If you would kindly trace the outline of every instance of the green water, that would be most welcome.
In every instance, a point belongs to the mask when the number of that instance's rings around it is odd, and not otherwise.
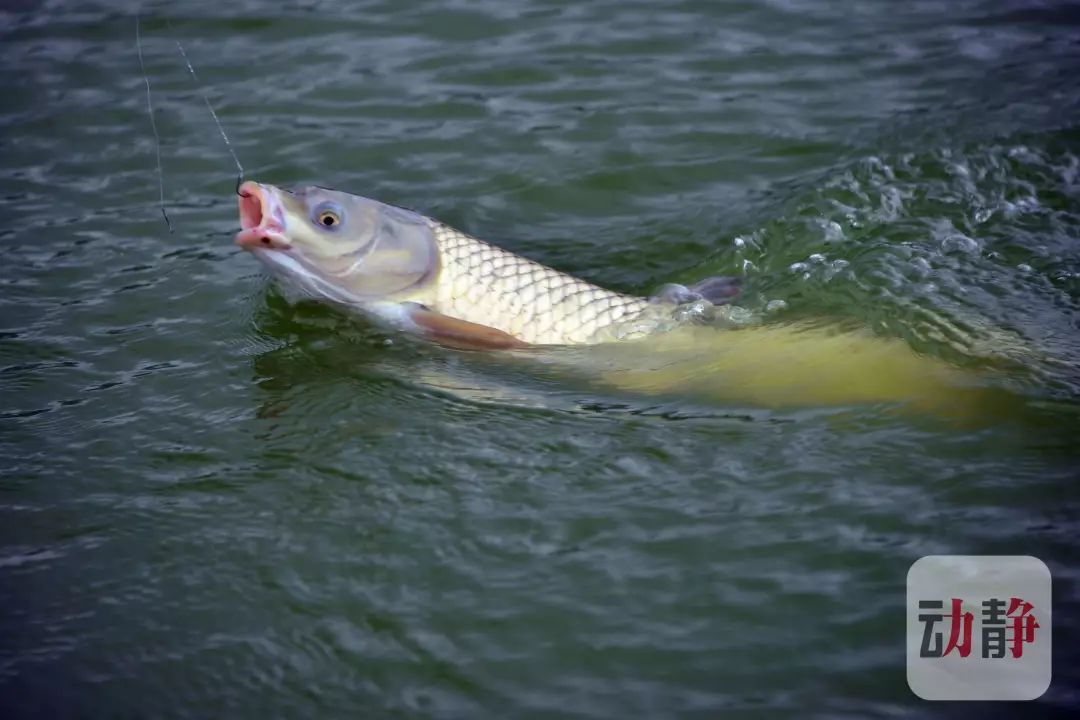
[[[159,216],[153,145],[134,42],[133,6],[24,0],[0,8],[0,714],[15,717],[760,717],[1063,716],[1080,704],[1080,446],[1080,5],[1022,0],[926,2],[758,1],[192,2],[154,4],[143,19],[144,51],[155,98],[172,235]],[[988,382],[1015,401],[1017,412],[972,426],[876,407],[772,409],[618,392],[543,368],[410,343],[324,307],[289,304],[231,239],[238,227],[231,162],[169,37],[181,36],[251,178],[284,185],[319,183],[417,209],[520,253],[612,288],[639,293],[720,273],[746,276],[741,305],[778,323],[809,317],[864,326],[957,365],[997,369]],[[912,560],[930,553],[1036,554],[1054,572],[1054,684],[1038,704],[962,706],[920,702],[904,682],[904,580]]]

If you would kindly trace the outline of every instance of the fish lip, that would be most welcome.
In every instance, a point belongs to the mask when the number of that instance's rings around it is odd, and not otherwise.
[[[275,188],[250,181],[246,181],[238,189],[238,206],[241,230],[235,236],[235,243],[248,251],[253,249],[287,251],[291,249],[291,244],[285,233],[284,213]]]

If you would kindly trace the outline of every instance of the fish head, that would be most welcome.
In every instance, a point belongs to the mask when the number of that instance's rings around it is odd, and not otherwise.
[[[431,221],[422,215],[350,193],[314,186],[289,191],[272,185],[247,181],[238,188],[241,231],[236,236],[236,243],[256,256],[276,275],[309,296],[349,304],[389,300],[414,292],[433,280],[439,268],[438,253]]]

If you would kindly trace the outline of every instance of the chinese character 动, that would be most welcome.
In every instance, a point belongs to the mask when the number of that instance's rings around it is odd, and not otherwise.
[[[973,614],[969,612],[962,612],[962,599],[952,597],[950,618],[950,633],[947,645],[942,650],[943,634],[933,630],[935,623],[944,619],[944,615],[940,613],[925,613],[918,616],[919,620],[925,624],[920,657],[940,657],[947,656],[955,649],[961,657],[968,657],[971,651],[971,645]],[[942,610],[944,603],[939,601],[919,601],[919,608],[927,610],[933,609]]]

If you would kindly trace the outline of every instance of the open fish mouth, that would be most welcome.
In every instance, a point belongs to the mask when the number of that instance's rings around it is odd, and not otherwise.
[[[291,244],[285,234],[285,214],[275,191],[251,180],[242,184],[238,189],[238,198],[241,230],[235,237],[236,244],[248,250],[260,249],[265,250],[290,250]]]

